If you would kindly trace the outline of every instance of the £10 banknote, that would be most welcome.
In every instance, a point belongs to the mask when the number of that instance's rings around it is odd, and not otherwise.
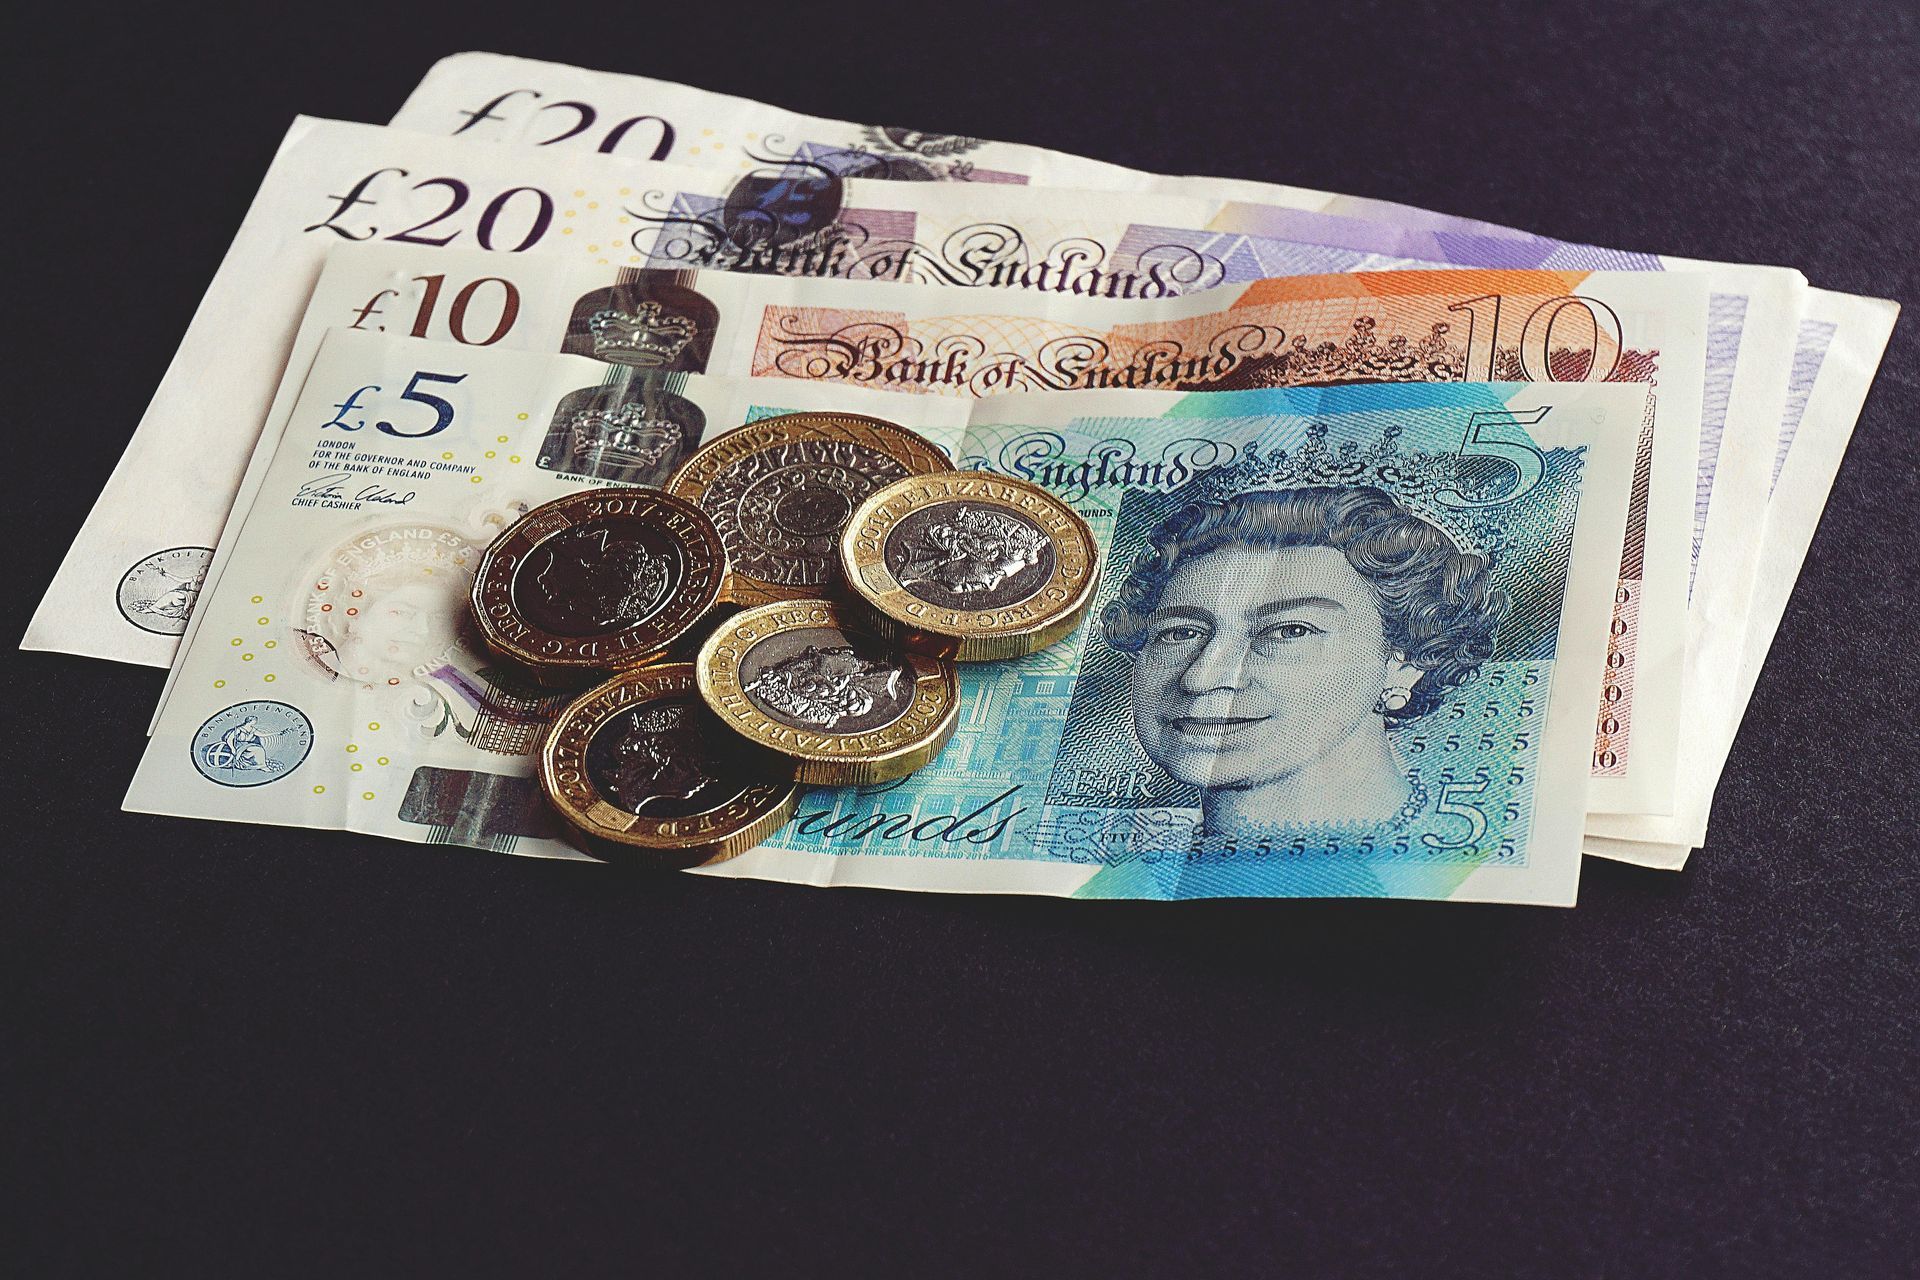
[[[535,272],[511,269],[489,255],[383,246],[339,249],[316,289],[289,368],[304,368],[328,325],[587,355],[624,369],[711,372],[973,397],[1037,389],[1172,389],[1209,391],[1359,382],[1616,381],[1660,384],[1653,410],[1638,428],[1638,464],[1593,750],[1594,812],[1662,812],[1668,807],[1686,653],[1688,497],[1695,480],[1703,389],[1706,284],[1699,276],[1637,273],[1478,272],[1363,273],[1266,281],[1243,290],[1127,304],[1037,294],[993,296],[999,312],[951,311],[952,291],[721,274],[571,266]],[[596,445],[556,428],[540,464],[627,483],[658,484],[695,442],[639,466],[585,468],[583,451]],[[299,381],[284,384],[235,504],[249,505]],[[1145,454],[1113,455],[1107,465],[1131,466]]]
[[[836,395],[836,407],[878,408],[947,441],[968,477],[943,483],[989,485],[996,474],[1036,476],[1090,522],[1107,567],[1089,625],[1030,658],[966,666],[956,738],[935,762],[897,784],[810,792],[795,820],[761,848],[705,872],[825,884],[1109,897],[1365,895],[1571,904],[1576,889],[1595,695],[1600,686],[1646,389],[1630,384],[1412,383],[1211,393],[1093,391],[963,400],[671,373],[647,380],[657,411],[720,428]],[[354,831],[570,858],[532,780],[529,756],[557,699],[516,683],[474,645],[464,618],[479,549],[515,510],[605,479],[535,463],[582,396],[630,385],[631,372],[588,359],[333,330],[321,342],[187,651],[126,803],[135,810]],[[1155,465],[1121,469],[1102,463],[1119,447],[1145,449]],[[1397,677],[1413,696],[1388,703],[1380,685]]]

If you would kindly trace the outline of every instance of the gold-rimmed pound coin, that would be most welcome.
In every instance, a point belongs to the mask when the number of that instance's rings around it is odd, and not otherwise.
[[[1099,574],[1099,552],[1090,527],[1066,502],[1037,485],[1004,476],[968,471],[904,478],[873,492],[854,514],[841,540],[840,559],[849,588],[877,633],[912,650],[961,661],[1006,659],[1037,651],[1066,637],[1081,623],[1092,600]]]
[[[574,493],[535,507],[504,531],[484,553],[472,589],[473,614],[489,647],[513,660],[547,673],[620,670],[656,661],[700,623],[723,597],[727,561],[717,528],[695,505],[657,489],[602,488]]]
[[[743,605],[830,596],[838,592],[840,537],[855,509],[877,488],[911,475],[945,471],[953,465],[945,453],[922,437],[881,419],[851,413],[801,412],[763,419],[718,436],[689,456],[668,479],[666,490],[697,504],[718,527],[729,560],[728,598]]]
[[[681,663],[633,669],[579,696],[560,713],[541,750],[539,779],[551,804],[582,837],[586,849],[606,861],[676,870],[723,861],[762,843],[789,820],[797,808],[801,788],[758,759],[716,722],[697,691],[694,667]]]
[[[861,785],[903,777],[931,761],[951,737],[958,721],[958,672],[951,662],[899,650],[851,621],[842,605],[824,600],[801,600],[753,607],[727,619],[703,645],[695,662],[699,692],[720,721],[749,742],[787,758],[797,781],[825,785]]]

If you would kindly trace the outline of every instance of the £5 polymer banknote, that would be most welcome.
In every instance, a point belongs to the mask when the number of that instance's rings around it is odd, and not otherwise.
[[[1655,412],[1641,425],[1637,475],[1609,645],[1608,674],[1595,724],[1593,812],[1655,812],[1668,808],[1686,666],[1688,526],[1703,396],[1705,285],[1699,276],[1626,273],[1448,271],[1296,277],[1154,302],[1117,303],[1041,293],[990,295],[998,310],[953,311],[951,290],[569,264],[540,271],[511,267],[484,253],[366,246],[337,250],[316,287],[289,368],[302,370],[329,324],[587,355],[623,369],[665,368],[975,397],[1036,389],[1230,389],[1342,383],[1499,380],[1659,382]],[[299,381],[284,383],[235,504],[245,511]],[[656,484],[678,459],[608,478]],[[557,443],[543,454],[542,465],[573,467]]]
[[[795,822],[761,848],[706,873],[940,891],[1135,897],[1360,895],[1571,904],[1576,891],[1594,702],[1601,680],[1645,389],[1631,384],[1388,384],[1201,394],[1137,390],[897,399],[790,380],[735,381],[674,372],[652,385],[720,427],[836,395],[947,437],[966,474],[942,483],[991,486],[1000,473],[1036,480],[1071,503],[1095,531],[1107,567],[1092,621],[1056,647],[1022,660],[967,666],[956,738],[933,764],[896,785],[809,793]],[[529,755],[554,707],[476,651],[462,620],[479,548],[516,509],[597,480],[534,462],[580,392],[612,385],[620,374],[584,358],[333,331],[323,339],[196,630],[126,802],[138,811],[326,828],[573,858],[533,788]],[[1155,466],[1114,467],[1115,449],[1146,448]]]

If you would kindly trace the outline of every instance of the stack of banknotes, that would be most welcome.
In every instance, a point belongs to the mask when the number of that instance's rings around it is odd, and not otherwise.
[[[1715,789],[1894,321],[1894,304],[1812,288],[1799,271],[1593,247],[1387,202],[1251,181],[1157,175],[1020,144],[821,119],[670,83],[482,53],[437,63],[386,127],[300,117],[289,131],[149,407],[33,618],[24,646],[172,668],[125,806],[143,812],[320,828],[558,858],[586,858],[540,793],[536,763],[561,694],[527,685],[475,631],[470,597],[488,546],[534,506],[597,487],[658,486],[721,434],[788,413],[857,415],[897,425],[943,450],[950,467],[1039,485],[1086,522],[1103,569],[1078,629],[1037,653],[960,665],[958,714],[944,751],[903,779],[805,790],[791,819],[752,849],[694,872],[816,884],[1099,897],[1375,896],[1572,904],[1583,853],[1676,870],[1705,839]],[[854,508],[889,476],[855,448],[795,453],[706,488],[701,503],[730,513],[729,560],[819,596],[817,503],[781,501],[798,488],[837,488]],[[948,535],[956,562],[1019,552],[962,530]],[[698,772],[660,735],[661,787]]]

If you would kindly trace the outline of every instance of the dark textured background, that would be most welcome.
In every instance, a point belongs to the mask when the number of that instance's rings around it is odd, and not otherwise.
[[[623,1269],[838,1271],[1638,1276],[1912,1275],[1920,1198],[1915,788],[1916,320],[1899,326],[1720,790],[1711,843],[1682,877],[1591,863],[1575,912],[1408,904],[1115,904],[966,899],[669,878],[635,883],[586,869],[330,834],[206,824],[120,813],[160,672],[6,652],[3,1022],[6,1252],[24,1275]],[[1428,10],[1354,1],[1324,4],[824,6],[264,7],[201,22],[168,5],[149,21],[56,4],[7,51],[8,573],[20,628],[157,380],[293,114],[384,120],[437,55],[474,46],[674,78],[815,113],[1027,141],[1166,172],[1209,171],[1382,196],[1614,246],[1801,266],[1817,284],[1916,302],[1917,24],[1910,6],[1452,5]]]

